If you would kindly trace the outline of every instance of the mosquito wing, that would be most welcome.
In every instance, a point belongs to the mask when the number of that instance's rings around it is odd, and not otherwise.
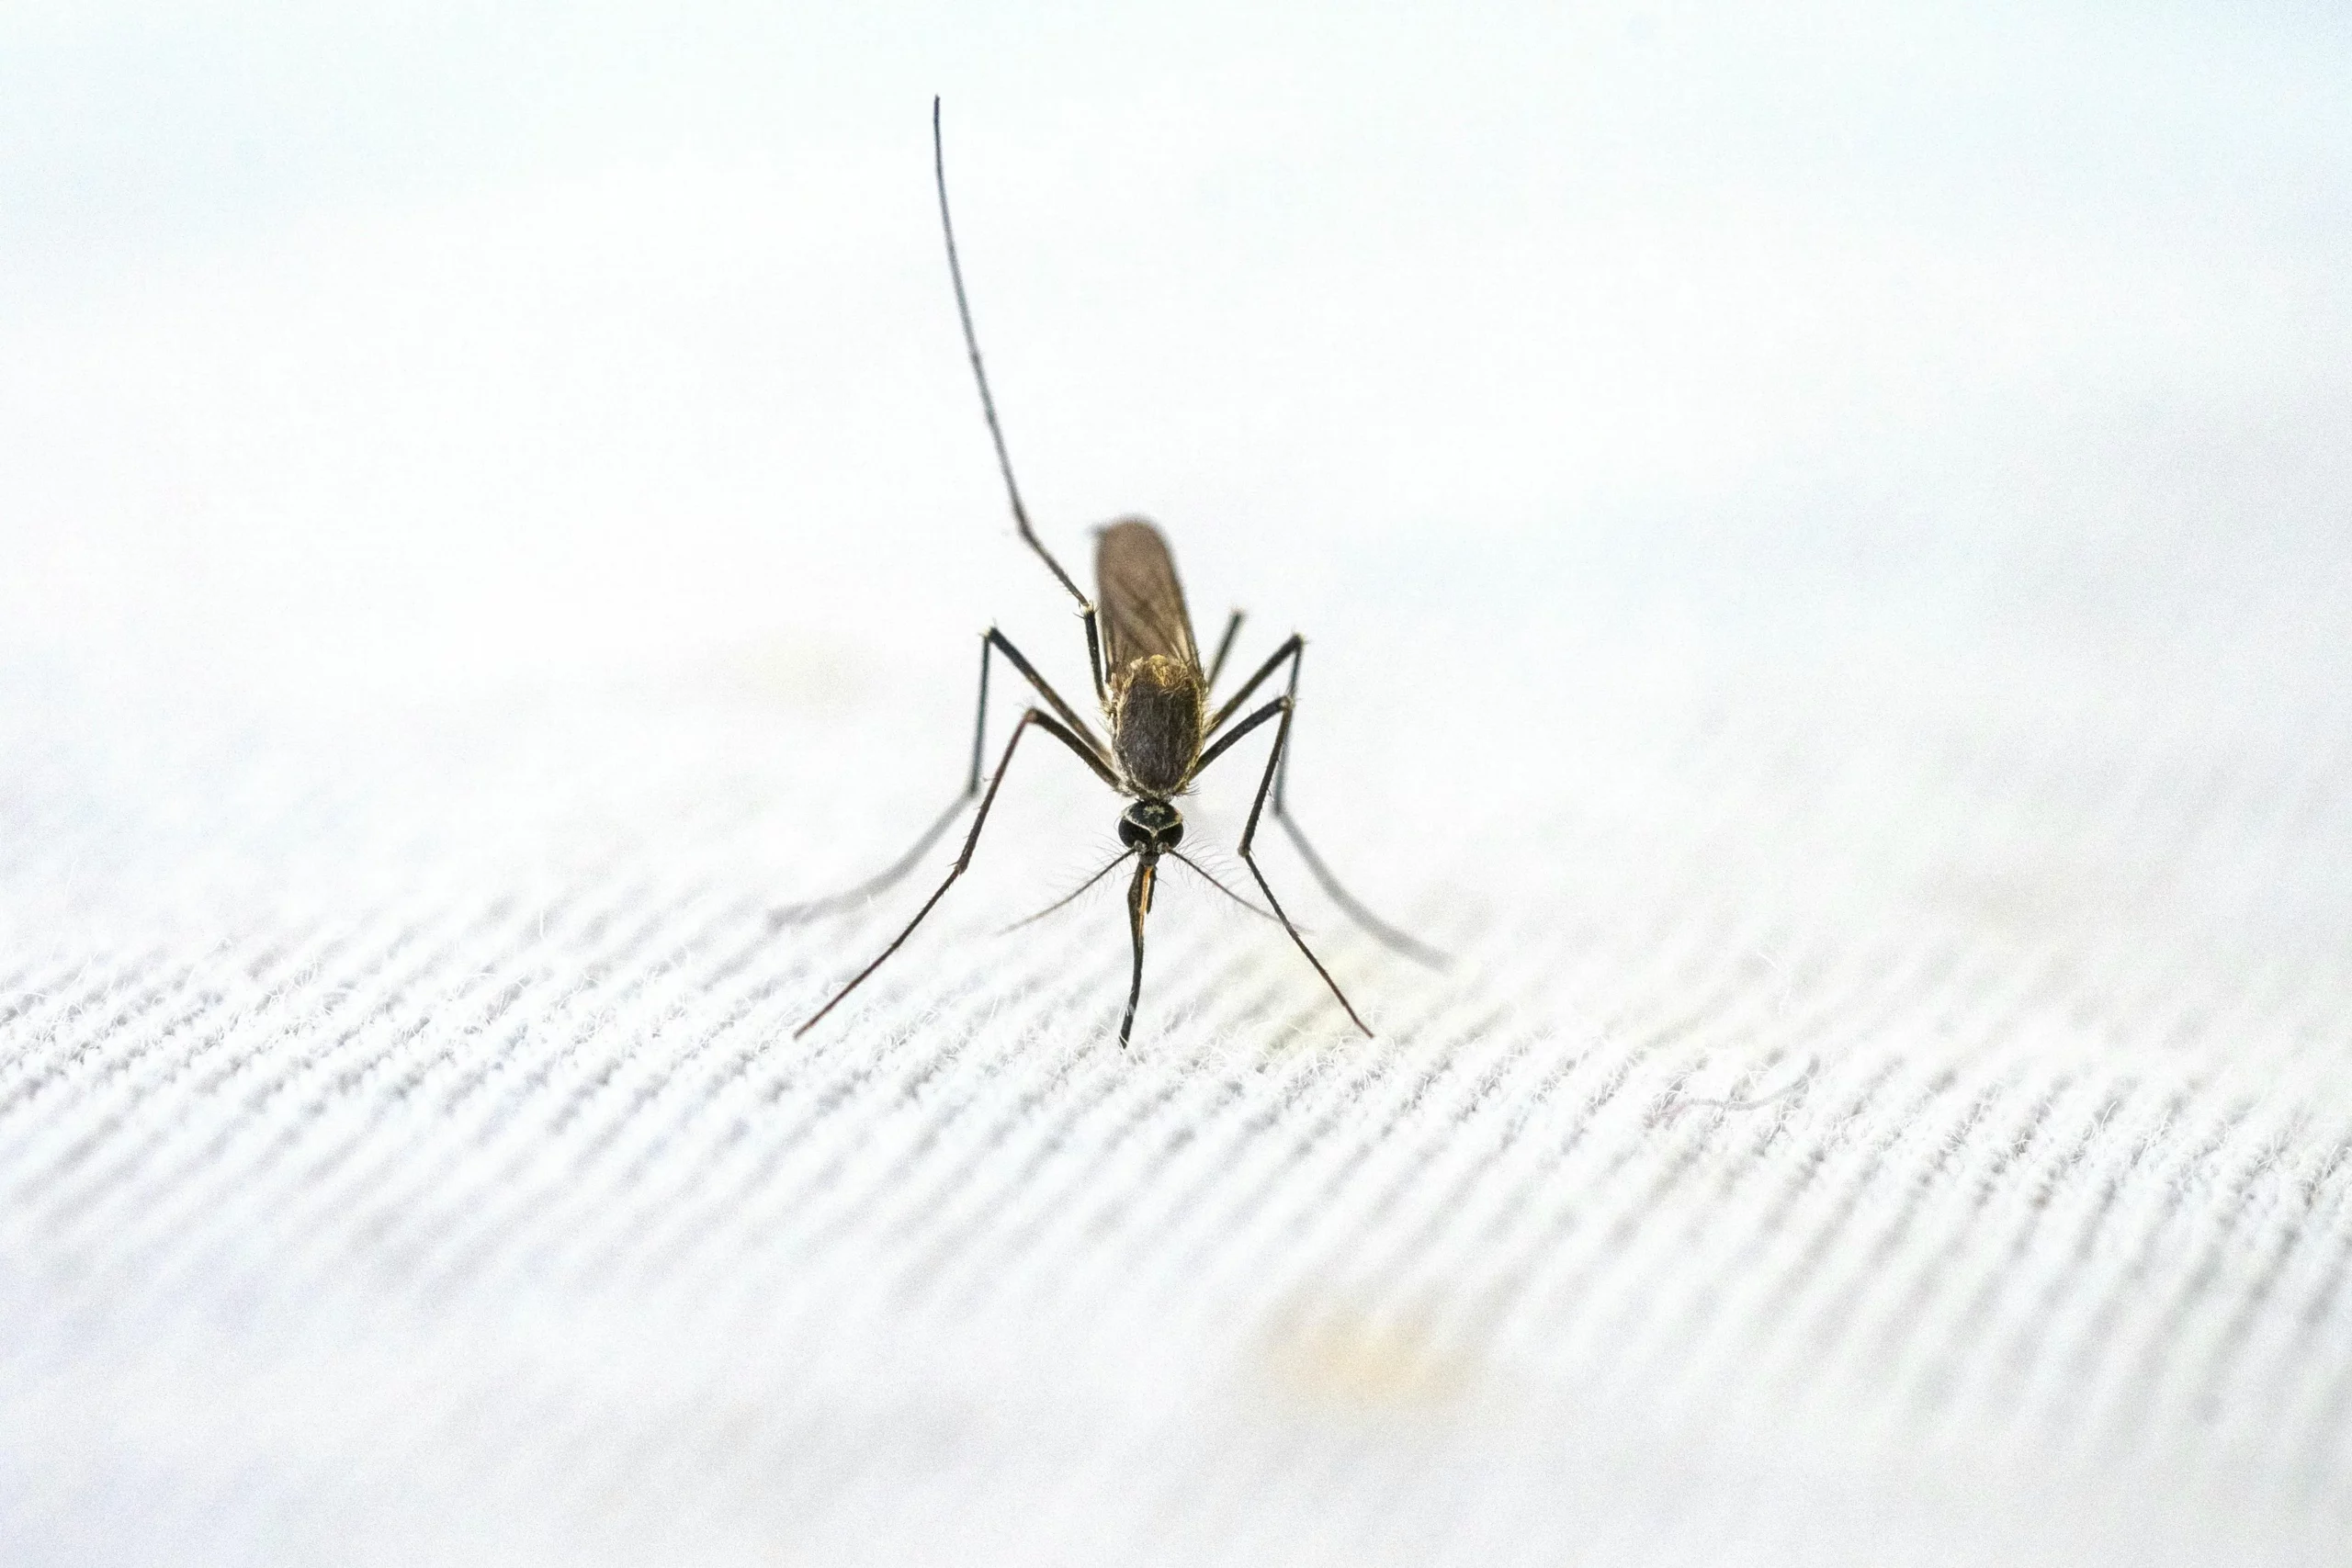
[[[1098,611],[1108,669],[1117,671],[1139,658],[1164,654],[1197,673],[1201,668],[1195,640],[1180,582],[1165,538],[1151,523],[1130,518],[1099,530],[1097,554]]]

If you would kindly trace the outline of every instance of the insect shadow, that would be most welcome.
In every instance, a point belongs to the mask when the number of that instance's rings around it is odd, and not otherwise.
[[[1034,531],[1019,491],[977,341],[949,211],[938,99],[933,108],[934,174],[943,231],[959,320],[995,454],[1019,534],[1080,608],[1094,692],[1110,736],[1106,742],[998,628],[983,633],[973,749],[964,789],[905,854],[879,874],[841,894],[772,912],[778,928],[858,905],[905,876],[976,798],[979,805],[953,868],[896,937],[795,1032],[810,1031],[898,951],[967,868],[1017,748],[1033,728],[1056,739],[1112,789],[1131,799],[1117,826],[1125,852],[1046,912],[1057,909],[1132,859],[1136,863],[1126,899],[1133,951],[1131,982],[1118,1036],[1128,1043],[1142,983],[1146,925],[1162,858],[1178,860],[1245,906],[1254,908],[1181,852],[1184,822],[1173,801],[1237,743],[1270,722],[1277,728],[1237,851],[1278,921],[1359,1030],[1372,1032],[1281,905],[1253,853],[1257,831],[1269,806],[1319,884],[1344,912],[1385,945],[1421,963],[1442,967],[1445,956],[1376,918],[1340,884],[1288,813],[1284,788],[1305,639],[1294,633],[1220,705],[1211,697],[1244,618],[1234,611],[1204,668],[1168,543],[1156,525],[1136,517],[1117,521],[1096,533],[1096,599],[1090,601]],[[992,776],[983,773],[991,660],[1001,654],[1045,703],[1022,713]],[[1286,666],[1283,692],[1243,714],[1248,701]]]

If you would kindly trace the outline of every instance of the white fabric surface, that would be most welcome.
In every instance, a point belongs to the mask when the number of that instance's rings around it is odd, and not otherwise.
[[[1057,62],[1153,62],[1045,99],[873,41],[808,118],[729,119],[749,21],[650,76],[699,114],[649,170],[546,107],[632,51],[616,42],[516,113],[578,153],[378,166],[323,133],[309,174],[214,179],[224,227],[139,207],[59,104],[18,193],[85,157],[98,196],[23,207],[0,372],[0,1560],[10,1563],[858,1562],[2333,1563],[2352,1552],[2352,705],[2343,216],[2310,203],[2346,165],[2341,38],[2308,16],[2069,11],[1913,22],[1864,7],[1774,26],[1634,13],[1465,36],[1440,17],[1331,45],[1330,82],[1428,81],[1395,127],[1279,74],[1322,35],[1278,12],[1272,53],[1114,30]],[[1350,929],[1277,840],[1264,859],[1379,1038],[1356,1038],[1283,938],[1174,872],[1162,889],[1134,1049],[1113,1039],[1127,960],[1115,889],[1002,937],[1113,853],[1115,803],[1047,748],[1023,758],[973,875],[854,1002],[801,1042],[790,1032],[922,896],[776,934],[765,910],[850,883],[894,856],[957,781],[979,628],[999,622],[1075,694],[1077,629],[1002,522],[927,226],[922,93],[938,84],[972,127],[957,197],[1015,448],[1051,538],[1078,567],[1087,522],[1145,506],[1168,525],[1201,621],[1250,605],[1244,659],[1309,634],[1294,796],[1319,846],[1372,905],[1460,955],[1433,976]],[[299,31],[264,129],[413,108],[367,48],[314,94]],[[1248,747],[1187,811],[1222,874],[1261,751]],[[187,175],[210,144],[170,73],[148,156]],[[36,59],[130,59],[55,17]]]

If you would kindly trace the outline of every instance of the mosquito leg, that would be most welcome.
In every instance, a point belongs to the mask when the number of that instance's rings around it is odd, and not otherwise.
[[[1130,990],[1120,1027],[1120,1045],[1126,1049],[1139,999],[1145,949],[1145,919],[1149,910],[1156,876],[1156,862],[1154,857],[1148,856],[1140,862],[1131,884],[1127,898],[1133,945],[1133,964]]]
[[[1090,674],[1099,704],[1106,700],[1105,677],[1096,609],[1034,530],[1017,486],[1004,435],[982,361],[963,276],[948,204],[939,99],[935,96],[933,117],[935,185],[943,233],[959,320],[984,414],[1012,514],[1022,536],[1081,609],[1089,651]],[[1055,698],[1055,704],[1069,722],[1069,710]]]
[[[1288,748],[1278,743],[1280,761],[1274,772],[1272,812],[1324,890],[1358,925],[1393,950],[1430,967],[1442,969],[1450,963],[1448,956],[1380,919],[1341,885],[1313,847],[1286,807],[1285,795],[1289,756]],[[1304,651],[1293,655],[1287,691],[1288,698],[1295,705]]]
[[[1060,740],[1108,783],[1116,785],[1115,774],[1076,735],[1037,707],[1027,708],[1007,742],[1000,765],[984,795],[957,859],[943,882],[883,952],[831,998],[819,1010],[795,1031],[795,1038],[804,1034],[868,977],[901,946],[970,864],[980,834],[1022,738],[1033,724]]]
[[[1244,612],[1237,608],[1232,612],[1216,649],[1206,678],[1206,687],[1213,689],[1235,640],[1244,618]]]
[[[1089,666],[1099,706],[1107,708],[1109,700],[1105,682],[1104,661],[1102,650],[1096,609],[1091,602],[1084,602],[1083,626],[1089,650]]]
[[[1287,745],[1278,740],[1272,758],[1272,814],[1283,827],[1322,888],[1345,913],[1369,933],[1392,949],[1430,967],[1443,968],[1449,961],[1442,953],[1378,919],[1339,882],[1286,809],[1285,792],[1289,753]],[[1223,724],[1238,701],[1264,682],[1285,659],[1291,663],[1285,700],[1295,706],[1303,656],[1303,639],[1294,634],[1212,721],[1211,730]],[[1256,712],[1209,747],[1194,768],[1197,773],[1267,716],[1272,705]],[[1286,738],[1288,721],[1285,717],[1283,734]]]
[[[1293,633],[1216,712],[1208,724],[1205,734],[1214,734],[1220,729],[1247,699],[1287,660],[1295,660],[1303,653],[1304,638]]]
[[[993,627],[983,635],[974,734],[967,782],[961,792],[900,858],[876,875],[843,892],[770,911],[771,929],[805,922],[847,908],[858,907],[892,886],[916,866],[961,813],[980,793],[991,651],[1002,651],[1036,690],[1090,745],[1099,759],[1105,749],[1013,645]]]
[[[1452,959],[1445,953],[1382,921],[1344,889],[1288,814],[1277,807],[1274,818],[1282,825],[1321,886],[1343,910],[1365,931],[1395,951],[1430,968],[1444,969]]]
[[[1227,739],[1227,744],[1278,715],[1281,723],[1237,851],[1269,902],[1271,909],[1351,1019],[1368,1039],[1373,1035],[1321,961],[1317,957],[1281,905],[1253,855],[1253,840],[1286,747],[1294,711],[1292,699],[1287,695],[1272,700],[1249,716]]]
[[[1107,764],[1110,749],[1097,738],[1090,726],[1053,688],[1022,652],[993,626],[985,635],[985,642],[1011,660],[1067,728],[1083,739],[1097,760]],[[976,794],[978,781],[979,742],[976,736],[972,778],[968,790]],[[1090,606],[1087,622],[1091,645],[1095,636],[1093,614]]]
[[[771,929],[810,920],[860,905],[896,884],[922,860],[978,792],[987,714],[990,660],[993,632],[983,636],[971,759],[966,785],[902,856],[877,874],[841,893],[770,911]]]

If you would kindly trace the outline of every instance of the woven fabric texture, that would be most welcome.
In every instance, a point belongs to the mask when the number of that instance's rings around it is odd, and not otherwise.
[[[790,1030],[904,918],[919,886],[829,924],[770,931],[773,895],[869,866],[931,810],[961,742],[892,733],[953,711],[910,698],[871,715],[710,674],[666,689],[544,694],[476,713],[244,722],[19,679],[9,705],[0,1514],[9,1562],[2341,1561],[2352,1515],[2352,1089],[2346,1074],[2348,728],[2332,679],[2204,694],[1997,658],[1789,666],[1639,694],[1592,644],[1488,666],[1584,671],[1573,691],[1518,677],[1534,716],[1487,751],[1457,734],[1418,767],[1383,723],[1396,709],[1333,673],[1293,785],[1326,851],[1458,961],[1435,976],[1385,954],[1317,899],[1285,845],[1263,856],[1380,1034],[1355,1038],[1280,933],[1180,876],[1162,894],[1136,1046],[1114,1044],[1125,935],[1108,888],[1011,936],[993,929],[1076,883],[1110,840],[1110,798],[1037,762],[971,878],[892,968],[805,1040]],[[1229,841],[1248,778],[1203,792],[1201,840]]]
[[[16,7],[0,39],[0,1564],[51,1565],[1238,1564],[2352,1565],[2352,405],[2346,32],[2329,6],[1505,5],[1490,8],[661,6]],[[1050,741],[1025,740],[970,874],[864,990],[795,1037],[937,885],[955,840],[871,905],[778,931],[770,912],[871,876],[945,807],[968,764],[978,632],[998,625],[1073,699],[1087,695],[1076,616],[1008,524],[941,265],[927,109],[945,95],[959,236],[1013,452],[1044,536],[1087,579],[1091,525],[1141,508],[1167,527],[1204,644],[1246,605],[1237,669],[1306,635],[1290,797],[1317,848],[1371,908],[1453,956],[1428,970],[1357,930],[1278,832],[1263,869],[1375,1033],[1358,1035],[1284,933],[1175,865],[1161,881],[1135,1041],[1117,1044],[1129,947],[1115,879],[1008,933],[1117,854],[1117,801]],[[1254,897],[1235,847],[1265,754],[1261,731],[1186,797],[1187,852]],[[1025,700],[997,665],[990,758]]]

